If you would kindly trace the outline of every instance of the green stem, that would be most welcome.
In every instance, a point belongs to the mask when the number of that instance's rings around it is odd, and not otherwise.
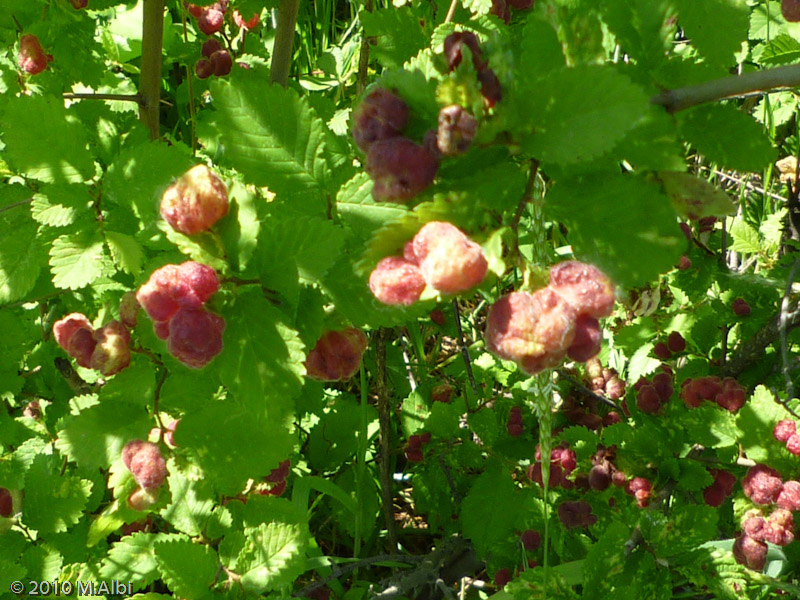
[[[277,14],[277,26],[273,48],[270,78],[272,83],[276,83],[284,87],[287,86],[293,50],[293,44],[299,6],[299,0],[281,0]]]
[[[365,36],[362,31],[362,38],[360,50],[356,88],[356,94],[361,95],[366,87],[366,82],[369,64],[370,44],[371,38]],[[364,9],[367,12],[373,12],[373,0],[365,0]]]
[[[145,0],[143,7],[143,24],[141,70],[139,93],[142,99],[140,111],[140,118],[150,133],[151,140],[158,139],[160,135],[159,112],[162,59],[163,27],[164,13],[164,0]]]

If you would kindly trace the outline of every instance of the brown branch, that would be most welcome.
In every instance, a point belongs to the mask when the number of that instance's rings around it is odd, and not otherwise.
[[[143,22],[141,72],[139,90],[142,99],[140,111],[140,118],[150,133],[151,140],[159,139],[160,133],[159,111],[161,79],[164,10],[164,0],[145,0],[143,6]]]
[[[63,93],[62,98],[70,100],[81,100],[85,99],[96,100],[102,100],[135,102],[142,107],[144,106],[144,97],[140,94],[120,94],[98,93]]]
[[[379,477],[381,490],[382,509],[386,526],[390,546],[393,552],[397,547],[397,541],[394,518],[393,485],[391,462],[391,439],[392,435],[391,420],[391,401],[386,379],[386,329],[380,329],[377,334],[376,354],[377,360],[378,414],[379,415],[380,445]]]
[[[270,77],[271,82],[286,87],[288,80],[293,50],[293,44],[300,0],[281,0],[277,14],[277,26],[273,48]]]
[[[781,326],[781,313],[774,317],[741,346],[730,359],[722,366],[720,374],[724,377],[736,377],[753,364],[762,359],[766,348],[779,337]],[[791,311],[787,311],[783,320],[785,331],[800,326],[800,309],[796,305]]]
[[[356,90],[356,95],[361,95],[365,89],[369,63],[370,45],[375,39],[362,34],[357,75]],[[364,11],[369,12],[373,12],[373,0],[365,0]]]
[[[729,76],[695,85],[669,90],[665,90],[651,98],[650,103],[663,106],[670,114],[705,103],[730,98],[800,86],[800,65],[795,64],[733,76]]]

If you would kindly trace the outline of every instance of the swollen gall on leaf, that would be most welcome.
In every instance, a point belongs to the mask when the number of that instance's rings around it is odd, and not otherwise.
[[[123,448],[122,457],[123,462],[133,475],[138,484],[143,488],[152,490],[160,487],[166,479],[167,471],[165,461],[158,446],[150,442],[139,440],[132,440]]]
[[[225,322],[223,318],[202,308],[198,309],[182,308],[169,320],[169,334],[167,345],[169,352],[186,366],[196,369],[202,368],[221,352],[223,347],[222,335],[225,328]]]
[[[500,298],[490,309],[487,321],[486,336],[487,348],[498,357],[516,362],[527,374],[535,374],[546,368],[557,366],[565,356],[575,337],[575,327],[576,315],[574,308],[558,294],[549,288],[543,288],[532,294],[525,292],[514,292]]]
[[[432,184],[438,169],[438,162],[435,156],[423,146],[403,137],[395,137],[373,142],[368,151],[365,170],[373,180],[372,194],[375,201],[405,202],[418,195]]]
[[[608,277],[593,265],[573,260],[569,260],[554,265],[550,270],[550,287],[559,294],[569,303],[573,306],[578,314],[584,314],[598,319],[609,316],[612,311],[615,298],[614,286]]]
[[[31,34],[26,34],[21,36],[18,58],[18,66],[30,75],[35,75],[40,73],[46,69],[48,62],[53,61],[53,56],[45,53],[37,37]]]
[[[413,253],[427,284],[439,291],[448,294],[465,291],[479,284],[485,277],[488,267],[488,263],[480,246],[471,240],[459,229],[447,222],[432,221],[423,226],[413,239]]]
[[[418,266],[399,256],[389,256],[380,261],[370,275],[369,280],[369,287],[376,299],[385,304],[409,306],[418,301],[426,286],[422,273]]]
[[[352,126],[352,133],[355,143],[361,150],[366,152],[373,143],[379,141],[399,136],[404,131],[409,119],[409,109],[405,101],[391,91],[379,87],[370,92],[354,110],[351,118]]]
[[[209,229],[228,212],[228,197],[225,185],[207,166],[200,164],[191,168],[163,193],[160,209],[161,215],[174,230],[187,235],[193,235]],[[212,59],[220,52],[213,54],[211,61],[216,73],[217,68]]]
[[[329,331],[325,332],[308,355],[305,364],[308,376],[321,381],[343,381],[352,377],[358,370],[361,363],[362,356],[367,346],[367,338],[363,331],[355,328],[349,328],[339,331]]]

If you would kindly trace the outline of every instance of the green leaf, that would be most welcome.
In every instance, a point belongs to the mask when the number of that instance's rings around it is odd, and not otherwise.
[[[303,533],[303,527],[298,523],[272,522],[245,529],[246,542],[237,560],[237,570],[242,576],[242,584],[245,590],[258,594],[271,590],[289,587],[306,568],[304,556],[309,537]]]
[[[673,42],[674,27],[669,18],[674,10],[669,0],[630,0],[626,2],[620,2],[613,0],[606,0],[599,3],[606,23],[615,35],[617,42],[639,64],[653,68],[664,60]]]
[[[192,600],[203,598],[209,594],[211,586],[215,580],[219,562],[216,552],[208,546],[193,543],[187,540],[181,541],[157,541],[154,546],[156,559],[162,578],[172,592],[177,596]]]
[[[161,511],[161,516],[174,526],[177,530],[192,536],[201,535],[211,515],[215,502],[215,498],[212,487],[204,480],[191,480],[182,473],[176,469],[170,468],[168,479],[172,502]]]
[[[485,557],[490,553],[493,545],[504,541],[512,534],[517,511],[522,508],[510,473],[498,462],[487,464],[485,471],[474,482],[463,503],[460,517],[464,536],[471,539],[479,557]]]
[[[735,206],[727,194],[707,181],[689,173],[662,171],[658,175],[664,185],[665,190],[678,214],[685,218],[697,220],[704,217],[713,216],[721,217],[735,213]]]
[[[734,54],[741,50],[742,43],[746,41],[749,27],[749,12],[744,0],[704,0],[700,2],[693,0],[675,0],[679,13],[679,25],[686,33],[692,44],[710,63],[728,66],[735,64]]]
[[[46,182],[61,182],[80,183],[92,177],[94,173],[93,159],[87,148],[87,142],[83,125],[74,117],[74,112],[66,109],[61,99],[50,96],[27,96],[23,95],[9,100],[5,103],[5,111],[0,120],[0,130],[6,147],[3,154],[5,160],[17,171],[29,177]]]
[[[603,532],[598,541],[592,546],[587,555],[584,564],[584,590],[583,599],[588,600],[603,599],[616,586],[618,577],[623,570],[626,561],[625,544],[630,535],[628,527],[618,522],[612,522]]]
[[[244,402],[229,399],[225,401],[211,400],[202,408],[183,417],[176,434],[176,442],[195,456],[198,465],[218,492],[228,495],[235,495],[243,490],[248,479],[257,479],[265,476],[292,452],[293,438],[280,418],[270,417],[262,397],[261,408]],[[243,444],[241,440],[254,440],[258,443]]]
[[[488,14],[492,6],[491,0],[462,0],[461,2],[462,6],[473,14],[482,15]]]
[[[172,534],[151,534],[139,532],[123,537],[124,538],[113,544],[102,564],[100,572],[104,579],[131,582],[134,589],[140,589],[159,579],[158,564],[156,560],[154,547],[156,543],[172,540],[177,541],[179,536]]]
[[[370,55],[383,65],[387,67],[401,67],[405,61],[416,55],[419,50],[428,44],[428,38],[420,25],[420,17],[408,6],[398,8],[391,6],[385,9],[376,9],[370,12],[363,10],[359,12],[359,19],[364,29],[364,35],[376,38],[377,44],[370,47]]]
[[[325,125],[308,104],[307,100],[298,96],[293,89],[269,84],[258,74],[239,73],[239,78],[215,79],[210,86],[216,110],[212,122],[218,133],[225,148],[222,159],[243,174],[248,183],[265,187],[278,194],[299,196],[316,195],[325,190],[331,174],[324,156],[325,136]]]
[[[752,254],[759,254],[762,250],[758,232],[741,218],[734,221],[729,230],[730,235],[733,239],[730,249],[737,252]]]
[[[92,482],[73,475],[61,474],[61,461],[51,454],[40,454],[34,461],[25,478],[25,492],[23,520],[27,526],[44,534],[61,532],[65,531],[81,519],[92,488]]]
[[[701,504],[675,507],[668,517],[654,513],[648,514],[649,518],[641,521],[641,528],[644,539],[651,545],[658,557],[667,558],[695,548],[707,541],[715,538],[717,534],[718,513],[714,508]]]
[[[144,252],[140,244],[131,236],[121,233],[105,230],[105,236],[112,258],[119,269],[137,277],[141,273],[143,264],[145,257]]]
[[[74,223],[79,217],[91,215],[89,208],[90,198],[87,187],[80,185],[74,185],[59,184],[43,186],[38,193],[34,194],[31,209],[32,216],[39,223],[52,227],[63,227]]]
[[[648,282],[677,263],[684,246],[685,241],[675,221],[675,214],[666,198],[656,186],[634,176],[595,176],[560,182],[546,196],[545,212],[553,219],[564,222],[569,230],[568,236],[577,258],[595,264],[617,283],[625,287],[636,287]]]
[[[63,235],[54,240],[50,252],[50,263],[54,277],[53,282],[56,287],[70,289],[79,289],[92,283],[104,273],[104,262],[105,256],[103,238],[97,230],[85,230],[77,233]]]
[[[360,172],[341,187],[337,195],[337,209],[344,223],[351,227],[358,236],[364,238],[369,237],[376,230],[382,227],[385,223],[396,220],[409,211],[406,206],[396,204],[374,201],[371,194],[373,183],[367,172]]]
[[[770,65],[786,64],[796,62],[800,56],[800,42],[788,34],[782,33],[765,42],[760,58],[761,64]]]
[[[120,208],[124,208],[145,223],[149,224],[160,218],[159,214],[160,198],[167,187],[178,177],[188,170],[196,163],[181,145],[168,145],[158,142],[148,142],[134,145],[122,151],[108,170],[104,179],[104,199]],[[118,211],[109,210],[110,219],[119,219]]]
[[[34,286],[40,274],[43,254],[43,249],[37,237],[37,226],[24,204],[24,198],[30,198],[30,191],[19,185],[5,185],[0,190],[0,206],[10,206],[0,213],[0,230],[4,231],[0,239],[0,305],[23,298]],[[10,207],[18,202],[23,202],[22,204]]]
[[[107,468],[120,454],[124,445],[130,440],[145,437],[151,426],[147,413],[141,404],[135,405],[122,402],[104,402],[82,410],[76,415],[67,416],[59,423],[60,429],[56,443],[57,448],[80,466],[89,469]]]
[[[527,95],[529,107],[525,108],[536,131],[522,141],[523,149],[546,163],[552,162],[562,166],[589,161],[612,149],[648,110],[648,97],[640,87],[634,84],[625,76],[610,69],[597,66],[577,66],[550,73],[541,79],[533,81],[520,91],[520,95]],[[586,93],[586,89],[603,89],[603,102],[597,102],[591,95]]]
[[[242,288],[236,300],[236,312],[226,316],[227,325],[224,335],[224,349],[217,361],[220,377],[235,396],[262,406],[270,413],[271,417],[279,419],[293,410],[292,398],[299,392],[303,379],[305,358],[302,344],[296,332],[285,324],[285,317],[262,296],[261,289]]]
[[[772,432],[777,422],[786,419],[793,419],[790,413],[778,403],[770,391],[763,386],[757,386],[752,396],[738,412],[736,416],[736,427],[739,434],[738,438],[742,448],[748,457],[758,463],[767,464],[781,471],[793,472],[796,468],[796,462],[786,450],[785,445],[774,439]]]
[[[261,225],[256,205],[256,196],[239,181],[234,181],[228,191],[230,202],[228,215],[217,226],[226,249],[226,254],[233,262],[232,267],[234,271],[242,271],[247,265],[257,245]]]
[[[679,128],[682,136],[710,161],[738,171],[760,171],[776,159],[776,153],[762,126],[751,117],[738,109],[732,104],[716,104],[697,107],[679,113]]]

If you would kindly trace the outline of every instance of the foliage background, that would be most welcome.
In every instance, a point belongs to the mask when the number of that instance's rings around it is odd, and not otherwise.
[[[304,2],[300,5],[287,86],[269,84],[278,6],[252,0],[230,2],[244,14],[259,11],[262,25],[245,36],[228,20],[225,31],[240,63],[228,77],[199,80],[192,73],[205,38],[179,2],[167,1],[162,48],[141,26],[145,3],[90,0],[89,10],[77,11],[65,0],[6,0],[0,25],[0,385],[0,486],[25,492],[22,510],[0,545],[0,595],[16,580],[130,580],[139,598],[288,597],[324,581],[334,597],[372,598],[396,585],[399,597],[489,596],[496,571],[507,568],[517,577],[504,593],[519,598],[761,598],[798,592],[798,544],[772,549],[763,575],[735,564],[730,549],[748,503],[740,488],[718,510],[702,504],[710,464],[742,476],[752,461],[770,464],[787,479],[798,477],[798,460],[770,436],[774,422],[794,414],[797,371],[797,190],[777,179],[775,160],[798,154],[796,76],[786,70],[785,89],[676,108],[665,91],[790,65],[800,58],[800,25],[784,22],[777,2],[729,0],[538,0],[531,11],[515,11],[508,26],[491,13],[489,0],[378,3]],[[620,286],[616,313],[605,322],[601,360],[632,384],[660,367],[653,346],[675,330],[689,342],[686,353],[672,361],[677,381],[708,374],[734,375],[748,390],[748,404],[736,415],[711,406],[690,410],[675,396],[662,415],[643,415],[629,390],[624,423],[594,430],[569,423],[558,406],[584,374],[580,365],[532,379],[486,352],[481,335],[487,309],[500,295],[523,285],[535,287],[551,263],[572,256],[599,265]],[[227,320],[223,352],[207,369],[192,372],[170,356],[140,313],[132,366],[109,380],[67,362],[51,336],[52,323],[69,312],[84,312],[97,326],[117,316],[121,295],[140,286],[156,267],[189,259],[212,265],[225,281],[210,306]],[[349,136],[349,115],[367,85],[395,88],[413,109],[408,134],[420,141],[446,103],[461,102],[480,117],[479,135],[470,153],[443,161],[436,182],[409,206],[374,202],[362,158]],[[370,295],[366,279],[379,259],[398,250],[428,220],[452,221],[484,245],[492,273],[472,296],[432,298],[404,310],[382,306]],[[576,450],[583,473],[599,445],[616,445],[621,469],[653,480],[658,499],[643,511],[617,487],[596,494],[552,488],[546,496],[525,477],[538,442],[546,449],[562,441]],[[189,238],[170,230],[158,217],[158,200],[169,183],[198,161],[212,164],[229,186],[233,209],[214,231]],[[180,417],[165,491],[146,516],[123,502],[135,485],[119,459],[125,442]],[[304,357],[324,330],[349,325],[367,329],[371,343],[358,378],[329,386],[304,378]],[[470,61],[449,74],[442,52],[443,38],[460,28],[476,31],[504,94],[494,110],[485,111]],[[73,94],[139,95],[144,53],[155,44],[161,59],[157,134],[130,99],[80,99]],[[28,78],[16,66],[19,35],[33,32],[54,60],[45,72]],[[599,519],[589,528],[568,531],[555,516],[557,504],[581,497]],[[289,456],[293,464],[288,489],[280,499],[251,494],[253,487]],[[433,434],[423,464],[406,463],[402,451],[409,436],[424,430]],[[546,547],[526,556],[518,535],[528,528],[546,533]],[[512,406],[522,407],[526,434],[512,439],[504,427]],[[456,391],[450,403],[432,402],[432,389],[445,381]],[[729,305],[740,296],[753,308],[750,317],[735,317]],[[712,231],[701,231],[696,217],[720,216]],[[33,399],[43,407],[39,420],[22,414]],[[123,527],[148,518],[145,530],[126,535]],[[444,326],[428,318],[435,307],[445,311]],[[693,216],[691,240],[677,225]],[[683,254],[692,261],[689,270],[674,269]],[[369,50],[369,69],[359,68],[359,55]]]

